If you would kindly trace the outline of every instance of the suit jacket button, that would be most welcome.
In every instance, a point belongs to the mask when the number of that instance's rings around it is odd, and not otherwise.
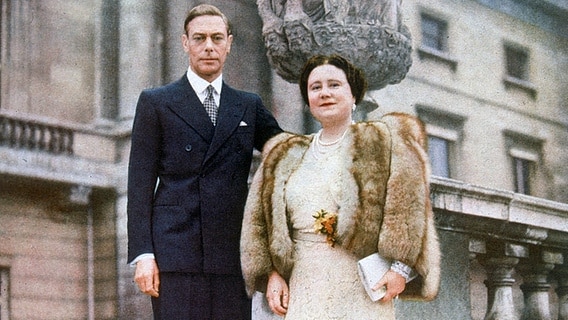
[[[186,151],[188,152],[192,150],[192,146],[193,145],[190,144],[186,145],[185,150]]]

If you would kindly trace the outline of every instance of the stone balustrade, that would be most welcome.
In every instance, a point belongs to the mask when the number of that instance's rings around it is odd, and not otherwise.
[[[127,172],[125,162],[128,158],[130,130],[130,122],[109,125],[104,123],[88,125],[69,123],[25,115],[12,114],[4,110],[0,115],[0,174],[5,174],[16,177],[37,179],[102,188],[125,190],[125,180]]]
[[[486,275],[485,284],[487,297],[485,319],[505,320],[568,319],[568,265],[564,259],[568,251],[568,204],[559,203],[506,191],[488,189],[452,180],[434,177],[432,183],[432,202],[436,213],[437,227],[441,230],[462,234],[468,238],[470,257],[476,260],[484,269]],[[513,286],[520,279],[520,287],[524,300],[522,305],[515,304]]]
[[[4,115],[0,115],[0,146],[6,146],[18,149],[35,150],[55,154],[73,154],[73,131],[67,128],[55,125],[46,124],[36,120],[11,117]]]

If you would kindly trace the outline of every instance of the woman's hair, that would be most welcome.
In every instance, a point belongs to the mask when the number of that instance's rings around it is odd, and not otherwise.
[[[315,68],[327,64],[332,65],[342,70],[345,74],[353,95],[356,99],[355,103],[357,104],[361,102],[367,89],[367,81],[363,71],[341,56],[336,54],[327,56],[325,55],[316,55],[311,57],[306,63],[302,69],[299,81],[300,90],[304,102],[309,106],[308,93],[308,87],[307,89],[309,75]]]
[[[228,35],[232,34],[231,26],[229,21],[227,17],[216,7],[212,5],[206,4],[201,4],[191,9],[188,13],[185,20],[184,25],[184,33],[188,33],[187,27],[190,22],[194,19],[200,16],[210,15],[211,16],[217,16],[221,17],[226,26]]]

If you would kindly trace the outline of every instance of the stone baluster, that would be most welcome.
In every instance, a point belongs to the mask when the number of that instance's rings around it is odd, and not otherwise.
[[[563,266],[558,266],[553,270],[552,274],[557,280],[558,285],[557,286],[556,291],[558,298],[558,320],[568,320],[568,265],[561,265]]]
[[[513,276],[515,269],[521,258],[528,258],[528,250],[525,246],[509,243],[498,242],[496,243],[487,243],[487,255],[478,256],[479,262],[485,267],[487,275],[485,282],[488,292],[488,296],[487,311],[485,316],[485,320],[519,320],[518,314],[515,310],[513,299],[513,284],[516,282]]]
[[[483,259],[482,263],[486,269],[487,277],[485,284],[488,290],[488,298],[487,311],[484,320],[517,320],[513,299],[512,287],[515,281],[512,276],[519,259],[514,257],[490,257],[492,258]]]
[[[551,285],[548,281],[548,275],[555,265],[561,263],[562,255],[545,251],[541,251],[535,248],[536,252],[531,255],[531,259],[526,263],[519,266],[519,270],[523,278],[523,283],[521,286],[524,296],[525,307],[523,313],[522,320],[552,320],[550,308],[550,301],[549,292]]]

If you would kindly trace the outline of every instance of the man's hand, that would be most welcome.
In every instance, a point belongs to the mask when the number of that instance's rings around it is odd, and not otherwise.
[[[159,270],[155,260],[156,259],[150,258],[140,260],[136,264],[136,269],[134,279],[138,286],[142,292],[153,297],[159,297],[159,286],[160,282],[159,277]]]

